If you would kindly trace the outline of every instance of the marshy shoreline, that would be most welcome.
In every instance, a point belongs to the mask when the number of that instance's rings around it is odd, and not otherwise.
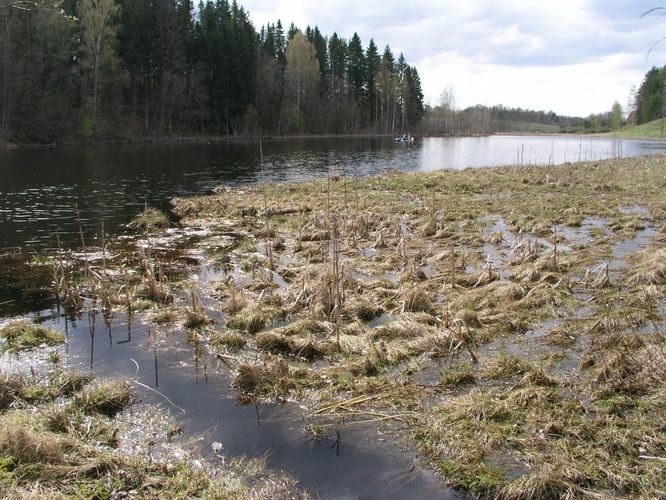
[[[664,326],[666,282],[666,156],[650,156],[543,167],[504,167],[412,174],[391,172],[368,178],[334,176],[318,181],[217,189],[215,194],[171,201],[178,223],[149,208],[133,222],[134,237],[114,238],[74,252],[61,251],[35,260],[33,266],[49,269],[54,279],[51,288],[68,315],[94,310],[105,316],[136,315],[159,332],[161,328],[178,328],[191,342],[201,343],[232,379],[229,389],[243,403],[294,401],[303,407],[311,439],[322,439],[359,422],[389,427],[411,446],[416,447],[444,484],[474,495],[507,498],[595,497],[600,495],[661,496],[666,490],[666,333]],[[16,475],[17,454],[0,443],[3,471],[13,488],[34,488],[34,477]],[[20,410],[11,405],[1,412],[4,419]],[[280,493],[294,496],[293,482]]]

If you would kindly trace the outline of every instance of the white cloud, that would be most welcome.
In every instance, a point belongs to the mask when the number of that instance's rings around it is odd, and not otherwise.
[[[651,44],[666,35],[666,17],[641,18],[641,14],[654,6],[653,0],[561,0],[557,2],[536,2],[529,0],[463,2],[448,0],[414,0],[408,3],[391,0],[358,2],[349,0],[309,2],[304,0],[289,1],[241,0],[256,26],[281,19],[286,30],[292,21],[301,28],[317,25],[326,36],[335,32],[348,38],[357,31],[365,46],[372,37],[381,49],[388,43],[396,54],[403,51],[409,63],[418,66],[427,100],[435,104],[442,90],[449,85],[454,88],[459,107],[485,103],[551,110],[564,114],[582,115],[608,110],[614,100],[626,103],[630,87],[639,84],[645,72],[653,65],[662,65],[666,59],[666,43],[657,46],[648,58],[647,51]]]

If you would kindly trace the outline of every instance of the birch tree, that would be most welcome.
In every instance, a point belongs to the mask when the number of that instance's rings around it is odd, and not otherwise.
[[[308,101],[315,95],[320,75],[319,63],[316,57],[316,50],[313,44],[307,41],[302,32],[297,31],[289,42],[286,52],[287,68],[287,84],[290,98],[295,105],[296,127],[298,129],[302,128],[302,118],[301,120],[302,109],[307,105]]]
[[[116,22],[119,12],[119,8],[113,0],[82,0],[78,6],[78,15],[81,25],[80,61],[83,72],[83,89],[84,113],[87,107],[89,113],[87,123],[84,123],[84,133],[89,134],[94,132],[97,127],[98,108],[100,103],[100,89],[103,82],[111,80],[120,74],[120,62],[116,52],[118,28]]]

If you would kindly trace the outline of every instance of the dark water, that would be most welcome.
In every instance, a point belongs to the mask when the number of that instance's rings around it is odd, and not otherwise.
[[[67,332],[68,364],[82,371],[90,370],[98,377],[134,378],[161,393],[149,391],[139,386],[133,386],[144,402],[157,405],[170,412],[184,427],[184,440],[201,435],[201,453],[213,461],[211,443],[218,442],[223,444],[221,454],[226,456],[267,457],[267,466],[293,474],[301,487],[322,498],[346,499],[459,498],[453,491],[445,488],[440,479],[420,466],[420,460],[415,454],[398,447],[390,428],[373,425],[340,425],[340,447],[336,446],[336,427],[329,428],[325,438],[314,441],[305,433],[306,421],[303,410],[294,404],[277,405],[243,406],[238,403],[232,388],[232,368],[211,357],[203,346],[188,338],[180,327],[155,329],[137,319],[129,320],[126,314],[117,313],[108,325],[101,314],[93,315],[86,313],[77,318],[67,318],[53,308],[39,312],[42,322]]]
[[[232,184],[300,180],[324,176],[330,171],[364,176],[390,169],[406,171],[429,171],[437,169],[520,164],[543,164],[610,157],[615,155],[630,156],[666,151],[666,143],[647,141],[625,140],[620,143],[605,138],[498,136],[469,138],[425,138],[412,145],[396,144],[390,139],[315,139],[263,141],[263,168],[257,142],[224,142],[212,144],[126,145],[50,148],[7,151],[0,151],[0,247],[54,247],[54,234],[59,233],[65,245],[75,245],[78,238],[75,205],[80,206],[82,223],[88,236],[98,233],[102,221],[107,232],[114,233],[142,209],[145,204],[165,208],[170,197],[204,193],[221,183]]]

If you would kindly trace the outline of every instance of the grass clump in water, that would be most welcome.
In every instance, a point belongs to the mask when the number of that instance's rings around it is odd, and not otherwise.
[[[75,403],[80,409],[86,413],[96,413],[112,417],[125,409],[133,403],[133,396],[129,382],[111,379],[101,381],[84,391],[75,398]]]
[[[254,334],[264,329],[269,319],[268,315],[264,310],[253,308],[247,308],[231,316],[227,321],[227,327],[234,330],[245,331],[250,334]]]
[[[5,339],[6,343],[4,349],[10,352],[17,352],[23,350],[32,349],[44,345],[56,345],[64,342],[64,335],[57,330],[23,320],[19,321],[11,322],[0,329],[0,338]]]
[[[301,381],[307,374],[306,370],[293,368],[284,360],[269,361],[262,365],[255,365],[244,363],[239,366],[234,382],[234,386],[241,394],[241,402],[251,402],[261,398],[276,399],[284,399],[293,391],[300,387]]]
[[[484,373],[485,378],[500,379],[504,379],[528,373],[532,369],[531,365],[520,358],[520,357],[504,353],[500,353],[497,357],[494,358]]]
[[[443,369],[440,373],[440,385],[450,388],[473,384],[476,382],[477,378],[469,365],[465,364],[465,365],[451,369]]]
[[[143,229],[148,230],[152,228],[164,228],[170,226],[169,218],[164,212],[152,207],[146,207],[143,211],[136,216],[127,226],[133,229]]]
[[[432,302],[430,294],[427,291],[417,287],[412,287],[404,290],[401,296],[403,301],[403,305],[402,310],[405,312],[430,312],[432,309]]]
[[[161,308],[149,314],[148,320],[153,323],[158,324],[167,324],[176,322],[178,318],[178,314],[176,310],[172,308]]]
[[[184,327],[190,329],[201,328],[209,325],[213,323],[212,319],[207,316],[203,310],[198,310],[191,308],[187,308],[185,311],[185,319],[183,323]]]
[[[287,354],[312,360],[324,357],[332,348],[329,344],[318,339],[314,335],[298,336],[287,336],[273,331],[258,334],[255,341],[258,348],[275,354]]]
[[[61,396],[70,397],[78,392],[92,380],[92,376],[80,372],[55,370],[46,377],[41,377],[34,375],[29,376],[17,373],[7,374],[0,374],[0,411],[14,407],[22,407],[52,401]]]
[[[244,336],[237,332],[229,331],[223,331],[225,332],[215,333],[209,339],[210,344],[215,347],[222,347],[232,351],[237,351],[243,348],[247,343],[247,342]]]

